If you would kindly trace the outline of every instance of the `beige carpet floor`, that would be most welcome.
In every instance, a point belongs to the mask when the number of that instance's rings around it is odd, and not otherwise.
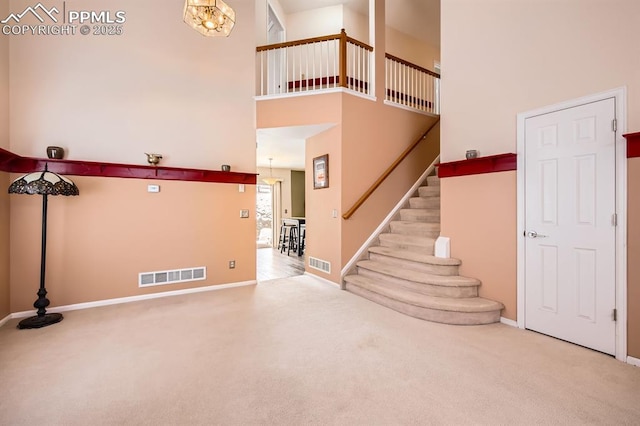
[[[381,307],[307,275],[262,283],[255,286],[188,295],[65,313],[64,322],[40,330],[16,330],[17,319],[0,328],[0,425],[361,425],[484,424],[488,425],[551,424],[640,424],[640,370],[611,357],[544,336],[499,324],[475,327],[450,326],[421,321]]]

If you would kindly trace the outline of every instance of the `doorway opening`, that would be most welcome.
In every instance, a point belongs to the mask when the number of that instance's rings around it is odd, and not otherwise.
[[[258,163],[259,178],[256,187],[256,236],[257,258],[257,278],[258,282],[301,275],[305,273],[304,246],[300,244],[305,241],[306,233],[303,217],[294,217],[293,213],[304,216],[304,171],[290,169],[290,166],[273,169],[271,165],[272,157],[269,156],[269,169],[265,168],[259,150]],[[267,149],[269,153],[276,152],[276,147],[272,146]],[[294,220],[298,226],[292,231],[291,224]],[[285,223],[286,237],[282,234],[282,230]]]

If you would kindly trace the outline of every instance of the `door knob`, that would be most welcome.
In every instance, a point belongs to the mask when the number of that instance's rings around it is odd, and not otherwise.
[[[548,237],[547,235],[543,235],[539,234],[535,231],[531,231],[527,232],[525,230],[525,236],[529,237],[530,238],[544,238]]]

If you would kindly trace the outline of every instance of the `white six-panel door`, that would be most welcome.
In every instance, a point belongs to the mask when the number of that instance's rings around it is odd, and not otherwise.
[[[615,99],[611,98],[525,119],[525,327],[552,336],[610,354],[615,354],[616,340],[613,313],[616,301],[616,239],[614,217],[616,206],[616,172],[615,132],[612,126],[615,115]]]

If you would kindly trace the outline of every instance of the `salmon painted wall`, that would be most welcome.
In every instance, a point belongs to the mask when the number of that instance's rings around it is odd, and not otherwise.
[[[0,321],[10,313],[10,279],[9,268],[10,246],[10,238],[9,229],[10,223],[9,196],[6,190],[10,183],[8,174],[0,171]]]
[[[49,197],[47,285],[52,306],[63,305],[196,287],[255,280],[255,218],[239,219],[239,210],[245,208],[255,211],[255,186],[247,185],[245,193],[239,193],[237,185],[129,179],[73,177],[81,193],[76,197]],[[39,258],[41,197],[11,195],[11,236],[12,240],[11,263],[11,307],[13,312],[29,310],[36,297],[39,277]],[[207,266],[207,280],[138,289],[138,273]],[[161,193],[147,193],[147,184],[161,185]],[[236,269],[228,269],[229,260],[236,260]]]
[[[466,149],[478,149],[482,156],[516,151],[516,114],[564,101],[624,86],[628,87],[628,129],[635,132],[640,128],[640,45],[637,41],[637,29],[640,24],[640,2],[633,0],[602,1],[598,0],[532,1],[528,0],[441,0],[442,42],[442,70],[445,77],[442,81],[442,104],[443,162],[463,159]]]
[[[434,62],[440,62],[440,50],[439,46],[435,46],[417,39],[390,27],[386,27],[386,52],[393,55],[413,63],[427,69],[434,71]]]
[[[316,95],[291,97],[278,99],[260,100],[256,103],[256,113],[257,117],[256,126],[258,129],[321,124],[339,124],[342,118],[342,93],[324,93]]]
[[[182,22],[184,2],[159,2],[152,0],[97,0],[75,1],[66,1],[66,9],[126,11],[126,19],[121,36],[30,36],[12,36],[10,54],[12,107],[11,122],[11,150],[21,155],[42,156],[47,145],[59,145],[68,148],[68,158],[129,163],[145,163],[144,151],[163,153],[162,165],[219,169],[221,164],[229,164],[237,171],[255,171],[255,139],[254,86],[247,83],[254,81],[255,46],[256,34],[253,0],[234,1],[238,21],[229,38],[205,38]],[[28,0],[12,0],[11,9],[18,12],[33,3]]]
[[[482,284],[479,290],[479,296],[501,301],[505,306],[501,316],[515,321],[517,301],[516,286],[516,241],[515,237],[517,229],[516,216],[516,172],[502,172],[441,179],[441,204],[447,206],[447,214],[442,216],[442,234],[450,238],[452,256],[461,259],[460,274],[480,279]]]
[[[340,33],[343,27],[349,36],[368,44],[369,37],[368,28],[368,17],[360,14],[354,11],[345,5],[336,5],[288,14],[286,17],[286,30],[287,40],[294,40],[321,36]]]
[[[341,241],[345,238],[342,232],[341,207],[341,192],[351,183],[344,180],[343,173],[343,164],[341,151],[342,137],[342,126],[337,126],[306,140],[305,151],[305,169],[311,172],[305,173],[306,189],[306,217],[307,223],[305,256],[307,260],[305,269],[309,272],[336,283],[340,283],[341,261]],[[328,164],[329,188],[313,189],[313,158],[320,156],[328,154]],[[309,257],[314,257],[328,262],[332,265],[330,274],[308,267]],[[338,213],[336,218],[333,214],[334,209]]]
[[[478,149],[482,156],[516,151],[516,117],[518,113],[623,86],[627,87],[627,127],[631,132],[640,129],[640,46],[637,42],[637,29],[640,24],[640,3],[634,0],[616,0],[609,2],[594,0],[568,0],[560,2],[535,2],[527,0],[441,0],[442,42],[442,70],[445,77],[442,81],[442,162],[463,159],[466,149]],[[462,178],[466,185],[457,184],[453,179],[444,179],[442,183],[442,234],[451,237],[452,256],[463,258],[463,273],[484,279],[481,291],[508,305],[504,316],[515,320],[515,310],[511,308],[516,288],[516,274],[511,265],[516,263],[515,206],[516,179],[506,172],[489,177],[474,176]],[[486,236],[482,232],[469,235],[464,232],[470,219],[464,215],[478,210],[484,219],[483,229],[493,229],[492,246],[515,248],[502,261],[507,264],[508,274],[497,268],[492,271],[479,266],[493,263],[494,251],[482,250]],[[488,179],[494,188],[478,205],[462,200],[476,197],[468,188],[476,188]],[[630,245],[628,255],[629,265],[640,263],[640,253]],[[482,206],[495,206],[495,212],[500,207],[511,213],[506,218],[503,214],[493,215]],[[629,334],[629,348],[640,347],[640,336]],[[640,311],[640,298],[630,299],[629,312]],[[628,214],[629,228],[634,229],[640,219]]]
[[[0,321],[10,313],[9,301],[10,297],[9,272],[9,253],[10,249],[9,228],[9,201],[6,189],[10,183],[8,174],[0,172]],[[0,36],[0,148],[9,149],[9,144],[9,38],[5,36]],[[0,16],[7,16],[9,13],[9,6],[8,2],[0,2]]]
[[[436,118],[352,96],[345,95],[343,102],[343,119],[342,152],[343,169],[342,214],[346,212],[401,154],[405,149],[422,136]],[[344,221],[342,231],[342,261],[343,265],[349,261],[366,240],[415,182],[429,164],[427,158],[435,159],[439,145],[439,134],[436,129],[431,140],[423,142],[419,149],[415,150],[374,193],[350,219]]]
[[[10,183],[9,177],[8,173],[0,172],[0,321],[10,313],[10,280],[9,267],[10,245],[10,238],[9,229],[10,223],[9,196],[6,190]]]
[[[346,30],[348,35],[367,44],[370,44],[369,18],[368,14],[362,14],[347,6],[344,6],[344,27]]]
[[[315,37],[339,33],[344,26],[343,5],[336,5],[303,11],[286,15],[286,34],[287,40],[295,40]],[[347,28],[347,34],[349,34],[349,29]]]
[[[627,308],[628,338],[628,355],[640,359],[640,158],[633,158],[628,160],[628,197],[627,201],[628,209],[627,213],[628,227],[627,231],[628,271],[627,281],[628,283],[627,294],[628,310]]]
[[[10,36],[10,91],[11,97],[10,150],[21,155],[43,157],[46,145],[59,145],[67,148],[67,158],[124,163],[146,164],[145,152],[163,153],[162,165],[214,169],[229,163],[234,171],[255,172],[255,118],[254,81],[256,33],[255,1],[237,0],[233,5],[239,19],[229,38],[206,38],[182,22],[183,2],[161,3],[152,0],[66,1],[66,10],[126,11],[122,36],[75,35],[71,36]],[[50,204],[50,226],[47,283],[53,306],[209,285],[255,280],[255,188],[248,185],[242,194],[235,185],[159,181],[161,194],[148,194],[146,186],[155,182],[136,179],[74,178],[80,189],[80,197],[53,199]],[[38,283],[39,225],[41,204],[33,197],[10,196],[11,312],[31,309]],[[137,273],[186,267],[207,266],[208,280],[138,290]],[[12,0],[10,10],[17,13],[33,3],[26,0]],[[239,220],[239,209],[251,209],[250,219]],[[236,260],[236,269],[228,270],[228,260]],[[149,19],[148,10],[153,10],[153,19]]]

